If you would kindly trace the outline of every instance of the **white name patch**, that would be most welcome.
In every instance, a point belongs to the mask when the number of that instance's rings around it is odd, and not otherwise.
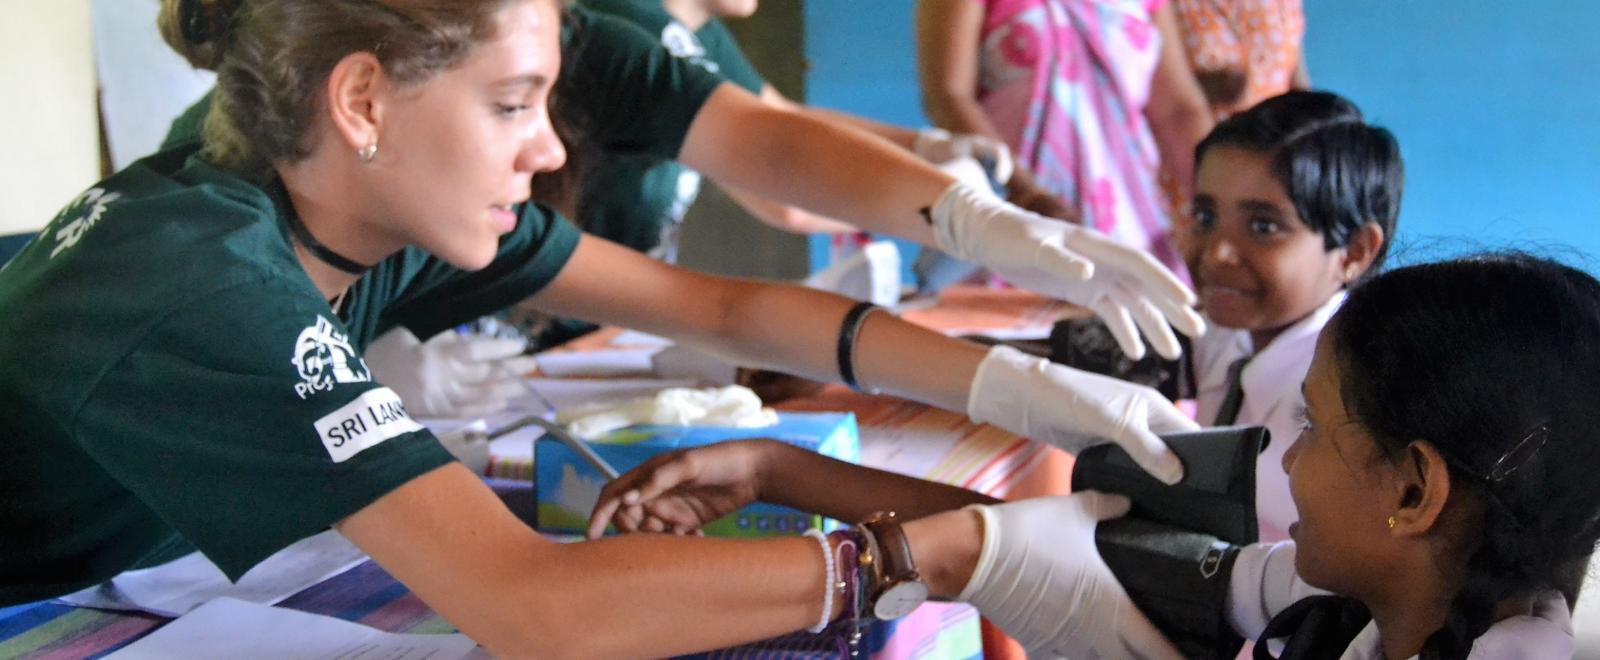
[[[366,449],[402,434],[419,430],[424,428],[409,417],[398,395],[388,388],[377,388],[366,392],[356,399],[315,422],[316,429],[334,463],[341,463]]]

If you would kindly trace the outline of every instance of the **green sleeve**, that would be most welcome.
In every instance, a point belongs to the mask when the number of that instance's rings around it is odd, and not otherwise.
[[[753,93],[759,95],[765,85],[764,80],[754,66],[748,59],[732,35],[720,20],[712,18],[696,33],[706,51],[706,57],[718,65],[718,72],[728,80]]]
[[[517,229],[503,237],[495,260],[484,269],[472,272],[462,271],[437,258],[415,249],[408,249],[406,257],[420,261],[415,273],[400,294],[384,313],[374,336],[392,327],[403,326],[423,340],[452,327],[507,308],[537,293],[554,279],[574,253],[581,234],[569,221],[545,206],[529,203],[521,208]]]
[[[693,120],[713,91],[726,81],[721,76],[671,55],[657,40],[638,27],[616,17],[575,8],[571,11],[572,37],[563,55],[570,59],[563,75],[568,77],[560,92],[570,95],[578,130],[598,147],[615,155],[637,155],[676,159]]]
[[[75,434],[87,452],[111,476],[234,579],[272,553],[304,537],[323,531],[402,485],[452,460],[429,432],[411,419],[394,392],[375,382],[324,301],[293,283],[264,279],[215,291],[169,315],[104,374],[74,418]]]

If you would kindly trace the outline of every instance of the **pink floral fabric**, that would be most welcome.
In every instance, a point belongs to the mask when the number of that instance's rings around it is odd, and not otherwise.
[[[1160,48],[1160,36],[1154,23],[1155,12],[1165,0],[974,0],[985,4],[985,17],[980,40],[979,102],[1018,156],[1047,190],[1076,205],[1089,225],[1128,244],[1148,250],[1169,266],[1181,270],[1181,260],[1169,239],[1170,216],[1158,179],[1159,158],[1144,112]]]

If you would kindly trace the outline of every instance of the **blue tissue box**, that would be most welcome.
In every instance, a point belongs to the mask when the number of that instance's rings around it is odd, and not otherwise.
[[[776,425],[754,428],[658,426],[635,426],[613,432],[589,442],[597,454],[623,473],[659,454],[731,440],[753,438],[771,438],[855,464],[860,460],[859,430],[853,413],[779,413]],[[538,441],[534,458],[534,482],[537,505],[536,527],[542,532],[557,534],[582,534],[606,479],[568,447],[556,442]],[[811,527],[824,528],[824,518],[773,504],[755,503],[706,526],[703,531],[709,536],[752,537],[798,534]]]

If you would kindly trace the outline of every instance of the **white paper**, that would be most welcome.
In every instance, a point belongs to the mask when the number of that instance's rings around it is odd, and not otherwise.
[[[228,658],[236,660],[268,659],[369,660],[457,660],[473,652],[476,643],[461,634],[426,635],[389,633],[336,618],[220,597],[163,627],[146,637],[106,657],[110,660],[159,660],[190,658]]]
[[[554,378],[632,376],[643,376],[653,374],[651,357],[660,347],[646,348],[564,352],[549,352],[534,356],[542,375]]]
[[[215,74],[195,70],[161,39],[156,23],[160,3],[156,0],[95,0],[92,6],[96,57],[101,93],[101,105],[113,168],[119,170],[133,161],[155,152],[167,133],[172,121],[214,85]]]
[[[656,335],[634,330],[623,330],[609,341],[610,346],[621,347],[665,347],[675,343],[670,339]]]
[[[127,611],[142,611],[160,616],[179,617],[216,598],[226,597],[260,604],[273,604],[354,567],[367,559],[366,555],[335,531],[329,530],[290,545],[251,569],[236,583],[230,582],[221,570],[198,551],[156,567],[125,572],[105,583],[62,597],[60,601],[76,606]]]

